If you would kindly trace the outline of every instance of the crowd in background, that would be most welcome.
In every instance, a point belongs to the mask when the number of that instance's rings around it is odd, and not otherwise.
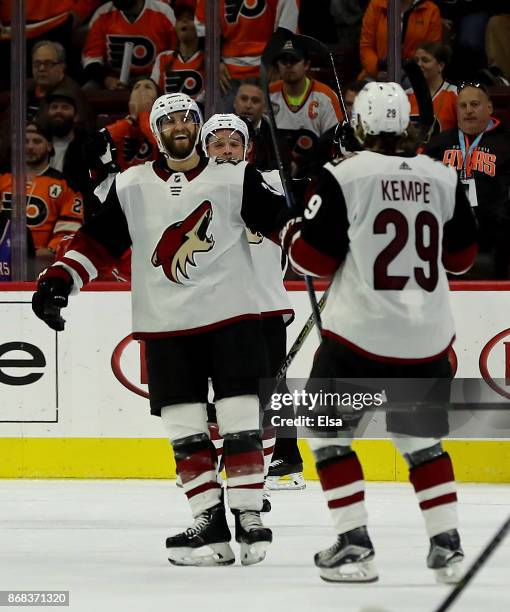
[[[206,25],[206,0],[27,0],[27,137],[26,141],[27,221],[36,256],[45,263],[59,253],[85,217],[94,212],[83,205],[92,187],[85,152],[91,132],[105,126],[114,142],[119,170],[157,158],[157,147],[149,126],[149,113],[155,99],[163,93],[184,92],[204,104],[204,37]],[[402,0],[402,60],[416,60],[423,73],[432,97],[436,122],[426,152],[458,170],[481,226],[480,262],[471,273],[472,278],[509,279],[510,183],[510,140],[507,128],[510,118],[510,9],[506,0]],[[264,95],[259,78],[260,56],[273,31],[279,27],[317,38],[331,48],[340,77],[348,114],[357,93],[368,80],[387,80],[388,0],[261,0],[254,2],[219,0],[222,37],[219,73],[222,111],[234,112],[248,121],[254,146],[253,161],[263,171],[277,166],[270,138]],[[308,49],[290,40],[274,60],[270,92],[285,163],[294,177],[308,176],[331,156],[336,127],[343,117],[331,69]],[[9,74],[5,62],[0,81],[0,239],[6,235],[11,187],[9,140],[10,117]],[[10,0],[0,0],[0,52],[7,62],[10,50]],[[417,101],[403,71],[402,81],[407,87],[413,116],[419,113]]]

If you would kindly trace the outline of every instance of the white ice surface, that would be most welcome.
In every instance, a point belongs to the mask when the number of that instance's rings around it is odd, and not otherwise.
[[[368,483],[369,528],[376,550],[380,581],[369,585],[331,585],[321,581],[313,564],[313,553],[333,543],[334,537],[326,507],[318,483],[310,483],[304,492],[282,491],[273,493],[273,511],[266,517],[266,524],[274,529],[274,541],[263,564],[245,568],[238,564],[223,568],[183,568],[171,566],[165,557],[164,538],[190,525],[190,515],[181,490],[171,481],[136,481],[0,480],[0,590],[70,590],[71,611],[90,612],[164,611],[173,612],[301,612],[315,611],[358,612],[368,606],[382,606],[392,612],[432,612],[450,588],[436,583],[424,562],[429,547],[411,485]],[[459,486],[461,533],[468,564],[474,558],[510,512],[510,485],[473,485]],[[496,551],[489,562],[452,607],[452,612],[504,612],[510,610],[510,535]]]

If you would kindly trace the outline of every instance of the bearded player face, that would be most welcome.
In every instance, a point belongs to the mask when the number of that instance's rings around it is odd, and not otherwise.
[[[195,146],[199,128],[199,125],[193,112],[185,111],[177,111],[161,118],[158,124],[162,142],[168,153],[173,159],[186,159],[191,153]]]

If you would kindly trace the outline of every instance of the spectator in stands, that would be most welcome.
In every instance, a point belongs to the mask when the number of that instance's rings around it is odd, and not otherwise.
[[[457,103],[458,127],[444,132],[433,138],[427,148],[426,153],[448,165],[455,167],[464,185],[479,222],[479,253],[473,269],[469,274],[469,278],[498,279],[509,279],[510,245],[510,132],[502,126],[498,120],[492,116],[493,108],[489,93],[485,86],[478,83],[466,83],[460,85]]]
[[[274,63],[279,72],[281,80],[270,84],[270,95],[278,131],[287,143],[287,161],[293,176],[301,176],[301,172],[313,158],[319,138],[342,119],[338,98],[334,91],[326,85],[307,76],[307,72],[310,66],[306,49],[302,48],[297,41],[289,38],[274,58]]]
[[[491,17],[487,25],[485,42],[489,68],[493,73],[495,68],[499,70],[505,79],[510,80],[510,10],[501,9],[501,14],[495,15]]]
[[[60,43],[47,40],[36,42],[32,51],[32,68],[33,80],[29,83],[27,91],[27,100],[28,116],[33,119],[42,109],[46,101],[46,97],[49,93],[57,88],[63,88],[72,93],[77,103],[79,119],[85,123],[90,124],[92,120],[92,112],[86,100],[82,94],[80,85],[66,74],[66,53],[64,48]]]
[[[53,257],[59,243],[65,235],[74,234],[83,223],[83,204],[81,195],[70,188],[62,173],[50,167],[50,157],[52,153],[52,137],[47,127],[39,123],[32,122],[27,125],[26,132],[27,224],[31,232],[36,251],[36,256],[46,265]],[[12,196],[12,174],[8,173],[0,176],[0,200],[5,210],[9,209]]]
[[[224,112],[231,112],[233,107],[233,100],[240,81],[246,78],[259,76],[260,59],[263,51],[273,31],[280,27],[296,32],[298,19],[299,5],[298,0],[268,0],[247,6],[245,2],[229,2],[225,0],[218,0],[220,14],[222,39],[220,73],[220,85],[223,96]],[[196,13],[197,32],[200,37],[204,36],[205,30],[206,0],[197,0]]]
[[[347,117],[350,121],[353,106],[355,98],[367,83],[367,80],[357,80],[351,82],[346,85],[343,91],[344,101],[347,113]]]
[[[77,101],[72,92],[62,88],[56,88],[47,97],[47,109],[41,116],[43,121],[47,121],[53,137],[53,146],[54,154],[51,160],[51,167],[63,173],[66,179],[75,190],[87,194],[90,187],[90,179],[88,171],[82,160],[82,148],[88,132],[78,121]]]
[[[80,68],[79,53],[73,48],[72,41],[73,33],[77,27],[87,19],[99,5],[102,0],[53,0],[49,1],[33,0],[26,0],[26,24],[27,56],[31,55],[33,46],[37,41],[42,39],[56,41],[68,50],[68,58],[72,76],[76,76]],[[2,0],[0,4],[0,40],[6,40],[5,46],[0,47],[0,55],[8,66],[10,51],[9,47],[11,15],[11,0]],[[0,78],[8,75],[9,71],[0,72]]]
[[[361,78],[369,77],[379,81],[387,79],[388,24],[387,20],[388,0],[371,0],[367,8],[362,24],[360,43],[360,55],[363,68]],[[441,41],[442,36],[441,19],[438,7],[431,0],[427,0],[417,3],[412,0],[402,0],[401,6],[402,16],[402,60],[413,58],[419,45],[423,41]]]
[[[158,150],[149,123],[149,114],[155,99],[160,95],[157,86],[151,79],[141,78],[133,86],[129,101],[129,113],[126,117],[106,126],[116,148],[116,158],[121,170],[156,159],[158,155]]]
[[[175,19],[173,11],[168,5],[158,0],[114,0],[101,6],[92,17],[83,52],[82,59],[87,87],[97,86],[112,90],[126,87],[128,83],[122,83],[119,78],[126,43],[134,43],[130,69],[131,77],[150,75],[157,55],[165,50],[175,48],[176,40],[174,25]]]
[[[204,64],[203,39],[198,38],[194,22],[194,10],[192,4],[180,3],[174,9],[176,21],[175,26],[178,44],[176,49],[162,52],[157,57],[152,71],[151,78],[163,93],[185,93],[199,102],[204,102]]]
[[[424,42],[419,45],[414,58],[420,67],[427,83],[432,99],[434,112],[438,126],[438,132],[454,128],[457,124],[457,88],[445,80],[443,75],[451,55],[450,48],[439,42]],[[411,115],[420,115],[415,93],[410,88],[407,92],[411,106]]]
[[[443,20],[445,38],[453,48],[453,55],[449,73],[453,81],[473,78],[481,70],[487,68],[487,59],[485,53],[485,31],[493,6],[499,2],[507,2],[507,0],[459,0],[436,0]]]
[[[264,116],[266,109],[265,96],[259,79],[255,77],[251,77],[241,81],[234,100],[234,110],[236,114],[250,124],[251,130],[251,140],[253,144],[253,162],[259,169],[268,170],[277,168],[268,120]]]

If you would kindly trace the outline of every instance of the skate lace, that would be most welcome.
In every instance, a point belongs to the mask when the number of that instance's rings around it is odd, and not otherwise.
[[[255,511],[243,511],[240,515],[240,522],[242,526],[246,531],[250,531],[252,529],[257,529],[262,527],[262,525],[259,512]]]
[[[270,463],[270,468],[278,467],[279,466],[283,464],[284,464],[284,460],[280,459],[276,459]]]
[[[185,534],[189,536],[193,536],[199,533],[207,526],[208,522],[208,518],[207,513],[203,513],[195,518],[193,525],[186,529]]]

